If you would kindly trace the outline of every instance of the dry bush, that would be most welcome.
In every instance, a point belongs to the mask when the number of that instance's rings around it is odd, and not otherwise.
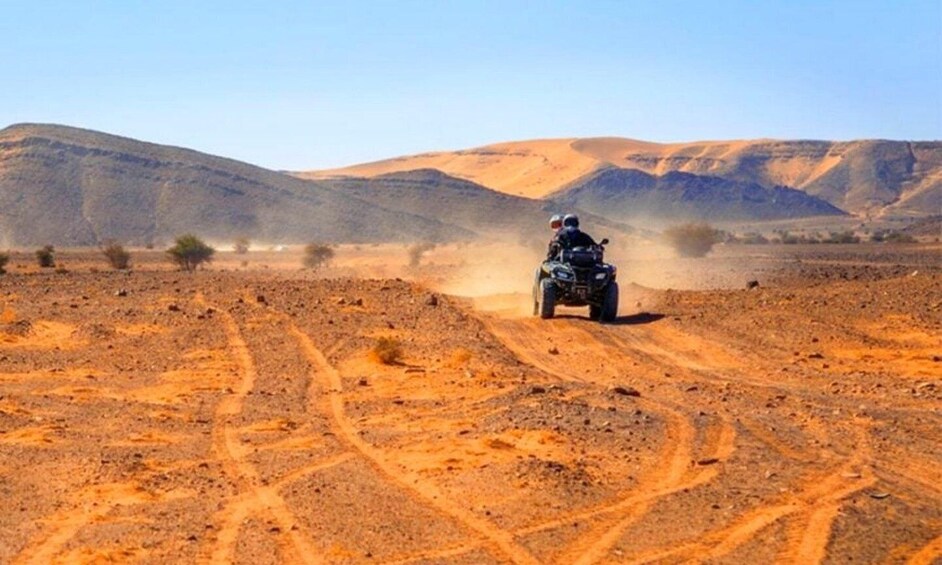
[[[52,245],[46,245],[35,252],[35,253],[39,267],[44,268],[51,268],[55,266],[55,261],[54,254],[55,250]]]
[[[310,243],[305,247],[302,261],[305,268],[317,269],[328,264],[335,256],[335,252],[331,246],[315,243]]]
[[[114,241],[110,241],[101,249],[102,253],[105,257],[111,267],[118,270],[125,270],[130,268],[130,263],[131,255],[122,245]]]
[[[414,268],[418,267],[421,263],[422,257],[429,251],[435,248],[436,244],[429,242],[422,242],[411,245],[408,249],[409,267]]]
[[[215,250],[193,234],[186,234],[176,238],[175,245],[166,251],[170,259],[182,269],[186,271],[192,271],[200,265],[211,261],[214,254]]]
[[[399,362],[402,356],[402,349],[399,341],[393,338],[385,337],[379,337],[370,352],[370,357],[375,361],[382,364],[389,365],[395,364]]]
[[[452,352],[448,364],[452,367],[459,368],[464,367],[469,363],[473,356],[473,355],[467,348],[459,347]]]
[[[248,253],[250,246],[250,240],[246,237],[237,238],[234,244],[234,252],[237,254],[244,254]]]
[[[720,232],[706,223],[687,223],[669,228],[664,233],[664,238],[675,250],[682,257],[703,257],[709,253],[714,245],[720,241]]]
[[[0,274],[5,274],[5,267],[8,263],[10,258],[8,253],[0,253]]]

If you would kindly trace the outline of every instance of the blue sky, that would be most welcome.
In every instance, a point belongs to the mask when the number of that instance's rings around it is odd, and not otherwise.
[[[65,2],[0,0],[0,127],[17,122],[57,122],[214,153],[278,169],[307,169],[342,165],[423,151],[469,147],[499,141],[549,137],[613,135],[658,141],[747,138],[889,139],[942,139],[942,3],[938,1],[749,1],[525,2],[521,1],[229,2],[162,1]]]

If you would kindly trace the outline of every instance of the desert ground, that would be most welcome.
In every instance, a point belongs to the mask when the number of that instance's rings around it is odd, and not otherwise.
[[[343,246],[329,269],[300,270],[299,250],[222,253],[210,267],[191,274],[171,270],[159,251],[135,250],[132,272],[110,271],[94,250],[60,252],[64,272],[36,268],[28,252],[15,253],[0,288],[0,563],[110,562],[367,563],[939,563],[942,555],[942,245],[720,246],[706,259],[675,259],[656,247],[612,245],[622,287],[621,316],[608,326],[590,322],[582,310],[560,310],[552,321],[530,317],[529,281],[538,254],[497,245],[435,247],[411,265],[402,246]],[[385,365],[372,352],[381,337],[399,341],[402,358]]]

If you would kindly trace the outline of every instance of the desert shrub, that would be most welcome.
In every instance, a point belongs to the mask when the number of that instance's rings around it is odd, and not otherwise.
[[[744,244],[751,245],[759,245],[768,244],[769,240],[764,236],[761,233],[752,232],[744,234],[740,239],[740,242]]]
[[[420,242],[412,245],[408,248],[409,266],[416,269],[421,263],[422,257],[429,251],[430,251],[436,247],[435,243],[427,242]]]
[[[200,265],[204,263],[211,262],[216,249],[211,247],[194,235],[190,234],[186,234],[176,238],[175,245],[170,248],[166,252],[171,260],[183,270],[188,271],[192,271]]]
[[[371,358],[375,361],[386,365],[397,364],[402,356],[402,350],[399,341],[393,338],[385,337],[379,337],[370,352]]]
[[[333,248],[328,245],[315,243],[311,243],[305,246],[302,262],[304,267],[316,270],[317,269],[328,264],[332,260],[335,255]]]
[[[860,237],[855,235],[853,231],[849,230],[841,232],[831,232],[828,237],[822,240],[824,243],[845,244],[860,243]]]
[[[668,228],[664,233],[665,239],[681,257],[704,257],[719,240],[719,232],[708,224],[702,223],[688,223]]]
[[[234,247],[234,252],[237,254],[244,254],[248,253],[250,246],[250,240],[245,237],[240,237],[235,240]]]
[[[130,266],[131,255],[121,244],[114,241],[110,241],[101,249],[102,253],[111,267],[118,270],[127,270]]]
[[[44,268],[51,268],[55,266],[55,256],[54,258],[55,248],[51,245],[46,245],[35,252],[35,253],[39,267]]]
[[[10,258],[8,253],[0,253],[0,274],[6,273],[5,268],[8,263]]]
[[[449,364],[453,367],[464,367],[471,361],[473,354],[468,349],[461,347],[454,350],[449,360]]]
[[[881,242],[892,243],[915,243],[916,239],[912,235],[897,231],[879,231],[874,233],[871,237],[871,242],[883,243]]]

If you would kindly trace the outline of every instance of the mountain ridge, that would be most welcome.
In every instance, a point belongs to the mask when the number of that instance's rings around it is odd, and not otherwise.
[[[861,216],[921,216],[937,213],[942,204],[942,141],[899,141],[878,139],[845,141],[772,139],[662,143],[615,137],[563,138],[499,143],[460,151],[425,153],[335,169],[294,173],[303,178],[327,178],[340,175],[369,176],[400,170],[431,167],[503,192],[540,199],[605,166],[636,169],[649,174],[661,175],[673,170],[760,184],[765,187],[788,186],[825,200],[847,212]]]

